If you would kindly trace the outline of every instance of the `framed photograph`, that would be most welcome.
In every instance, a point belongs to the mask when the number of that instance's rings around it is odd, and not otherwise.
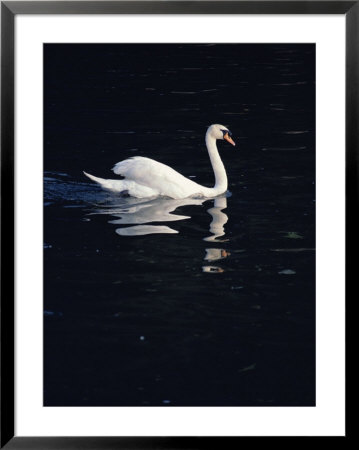
[[[345,311],[346,289],[354,278],[348,251],[356,248],[358,173],[358,2],[156,1],[5,2],[1,2],[1,247],[1,448],[206,448],[210,445],[231,446],[246,437],[347,437],[345,383]]]

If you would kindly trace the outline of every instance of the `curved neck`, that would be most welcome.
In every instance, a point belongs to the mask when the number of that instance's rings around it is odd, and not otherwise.
[[[215,184],[214,188],[218,193],[218,194],[222,193],[226,191],[228,186],[228,182],[226,172],[222,161],[219,155],[218,150],[216,144],[216,139],[211,135],[207,132],[205,140],[215,177]]]

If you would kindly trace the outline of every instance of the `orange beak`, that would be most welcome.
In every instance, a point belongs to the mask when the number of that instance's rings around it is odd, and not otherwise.
[[[228,133],[227,132],[224,136],[223,135],[224,139],[234,146],[236,145],[232,138],[230,137]]]

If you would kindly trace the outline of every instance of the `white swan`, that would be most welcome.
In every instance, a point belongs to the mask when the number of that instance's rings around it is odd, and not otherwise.
[[[141,198],[160,196],[165,196],[177,199],[181,199],[197,195],[205,197],[214,197],[224,193],[227,189],[228,183],[225,169],[218,152],[216,140],[226,140],[233,145],[235,144],[231,137],[232,133],[225,126],[218,124],[213,124],[208,129],[206,135],[205,140],[215,177],[215,186],[212,188],[205,187],[185,177],[170,167],[154,160],[144,157],[133,157],[117,163],[113,168],[114,174],[121,175],[126,179],[120,180],[108,180],[99,178],[84,172],[90,179],[98,183],[105,189],[117,192],[125,192],[131,196]]]

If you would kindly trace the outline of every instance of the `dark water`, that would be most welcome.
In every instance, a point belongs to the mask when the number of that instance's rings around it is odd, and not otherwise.
[[[315,45],[45,45],[45,51],[44,246],[44,404],[50,406],[288,406],[315,405]],[[99,189],[82,174],[83,170],[104,178],[115,177],[109,169],[118,161],[137,154],[157,159],[204,185],[213,186],[213,174],[204,143],[205,130],[212,123],[222,123],[231,129],[237,147],[220,142],[219,147],[228,175],[230,192],[218,199],[191,199],[183,200],[122,198]]]

